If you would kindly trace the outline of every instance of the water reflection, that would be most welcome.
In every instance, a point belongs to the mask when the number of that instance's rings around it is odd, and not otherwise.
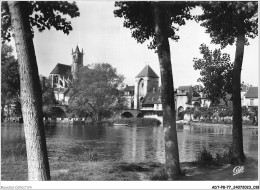
[[[164,151],[164,134],[162,126],[158,127],[144,126],[118,127],[103,127],[87,125],[72,126],[63,124],[64,125],[48,126],[45,127],[49,157],[59,157],[65,155],[79,155],[89,151],[94,151],[107,160],[112,160],[130,162],[134,162],[155,161],[164,163],[165,152]],[[180,162],[191,161],[195,159],[196,153],[204,147],[213,152],[220,152],[232,145],[232,130],[228,127],[203,127],[184,125],[177,125]],[[15,146],[20,143],[25,145],[24,138],[23,126],[19,124],[10,124],[2,123],[2,128],[1,138],[2,148],[1,146],[2,153],[7,154]],[[244,141],[244,150],[246,155],[257,158],[258,152],[258,129],[248,129],[243,129]]]

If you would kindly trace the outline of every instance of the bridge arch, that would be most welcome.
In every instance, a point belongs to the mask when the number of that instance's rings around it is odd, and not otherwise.
[[[120,114],[122,115],[119,115],[123,118],[130,118],[135,116],[131,113],[127,111],[124,112]]]
[[[140,113],[137,114],[137,118],[143,118],[144,116],[144,114],[140,112]]]
[[[130,118],[135,117],[133,118],[139,117],[143,117],[143,113],[141,111],[137,110],[122,110],[120,114],[119,112],[120,117],[123,118]]]

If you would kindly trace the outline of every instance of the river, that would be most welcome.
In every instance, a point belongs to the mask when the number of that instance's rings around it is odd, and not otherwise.
[[[105,160],[131,162],[138,162],[151,161],[163,163],[165,162],[164,147],[164,142],[163,127],[139,126],[134,126],[128,127],[124,126],[104,127],[91,126],[91,125],[74,126],[65,124],[61,124],[54,126],[46,126],[45,128],[48,151],[48,156],[54,158],[62,156],[80,155],[87,151],[94,151]],[[232,131],[231,127],[205,127],[185,125],[178,125],[177,129],[180,160],[180,162],[194,161],[198,152],[204,147],[211,152],[222,152],[232,144]],[[25,145],[23,126],[24,125],[15,123],[1,123],[1,147],[2,155],[8,155],[19,144]],[[258,129],[243,128],[244,150],[246,155],[254,158],[258,158]]]

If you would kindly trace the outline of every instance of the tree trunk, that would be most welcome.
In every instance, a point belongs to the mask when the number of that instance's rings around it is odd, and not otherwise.
[[[176,125],[176,114],[174,96],[174,92],[172,72],[170,52],[170,49],[167,32],[166,15],[162,3],[153,2],[154,16],[155,30],[157,51],[159,60],[161,76],[161,92],[163,112],[163,123],[165,139],[165,152],[166,168],[166,172],[170,180],[177,179],[181,174],[179,160],[179,156],[177,136]]]
[[[43,120],[42,104],[41,89],[40,82],[38,74],[38,70],[35,53],[29,21],[28,8],[28,2],[23,2],[16,1],[12,2],[8,2],[11,18],[12,30],[18,57],[20,80],[20,87],[21,89],[20,94],[23,118],[24,122],[24,128],[26,144],[27,155],[28,165],[28,180],[50,180],[50,172],[47,151]]]
[[[232,85],[233,110],[233,154],[235,158],[235,162],[238,163],[243,163],[245,159],[245,156],[243,150],[243,142],[242,121],[242,117],[241,96],[241,72],[243,59],[244,51],[245,35],[243,29],[243,22],[244,24],[243,20],[238,28],[238,33],[236,47],[235,59],[233,72]]]

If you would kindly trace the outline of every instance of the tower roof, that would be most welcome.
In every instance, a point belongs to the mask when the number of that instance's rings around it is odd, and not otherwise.
[[[79,50],[78,44],[75,50],[76,54],[77,53],[81,52]]]
[[[158,76],[149,65],[146,65],[143,69],[136,77],[137,78],[141,77],[145,77],[160,78]]]
[[[55,67],[50,74],[57,74],[61,75],[68,76],[71,74],[71,66],[59,63],[55,66]]]

